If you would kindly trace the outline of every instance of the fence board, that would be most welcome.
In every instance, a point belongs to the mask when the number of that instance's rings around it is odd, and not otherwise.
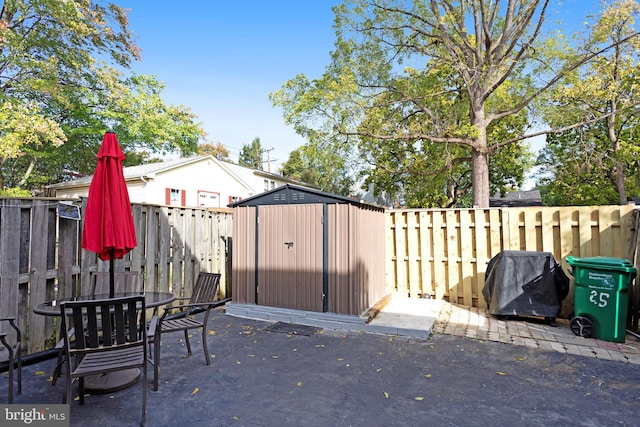
[[[489,240],[490,228],[486,221],[485,211],[480,209],[474,209],[472,219],[474,223],[474,236],[473,240],[475,244],[474,247],[475,251],[474,255],[475,271],[475,276],[477,280],[472,280],[472,284],[473,288],[472,292],[475,296],[474,302],[477,307],[486,308],[486,303],[481,295],[482,288],[481,284],[485,282],[486,264],[482,261],[490,258],[487,251],[488,247],[487,243]]]
[[[420,269],[422,260],[419,242],[421,234],[421,228],[417,221],[418,216],[418,212],[407,212],[407,241],[408,247],[413,247],[418,249],[407,254],[408,262],[408,273],[409,295],[412,296],[417,296],[421,294],[421,280]]]
[[[474,234],[474,227],[472,226],[471,211],[460,211],[459,225],[460,243],[460,257],[462,284],[462,292],[463,304],[467,306],[473,306],[474,288],[474,281],[472,280],[475,275],[474,272],[475,261],[473,256]]]
[[[431,217],[424,212],[418,212],[418,217],[420,236],[419,242],[420,248],[420,264],[421,282],[423,289],[417,290],[418,296],[431,298],[435,295],[433,291],[433,272],[432,233],[432,224],[430,223]]]

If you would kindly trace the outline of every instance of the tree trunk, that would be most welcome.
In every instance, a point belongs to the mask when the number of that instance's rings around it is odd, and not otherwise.
[[[472,151],[472,175],[473,197],[473,206],[480,208],[488,208],[490,196],[489,183],[489,152],[487,138],[484,105],[481,100],[481,96],[475,90],[470,92],[471,103],[472,107],[470,116],[471,122],[478,132]]]
[[[619,196],[619,204],[623,205],[627,204],[626,190],[625,187],[624,164],[619,158],[619,150],[620,146],[618,137],[615,126],[617,115],[617,105],[615,101],[610,101],[610,106],[611,115],[607,119],[607,132],[610,145],[614,154],[615,164],[615,182]]]
[[[473,203],[474,207],[484,208],[488,208],[490,196],[489,189],[489,157],[487,153],[474,149],[472,153],[472,167]]]

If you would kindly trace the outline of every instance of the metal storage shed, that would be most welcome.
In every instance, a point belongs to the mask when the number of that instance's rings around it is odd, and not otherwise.
[[[385,245],[384,228],[384,208],[364,203],[345,197],[291,185],[286,185],[229,205],[233,208],[232,297],[234,302],[340,314],[361,315],[385,295],[384,258]]]

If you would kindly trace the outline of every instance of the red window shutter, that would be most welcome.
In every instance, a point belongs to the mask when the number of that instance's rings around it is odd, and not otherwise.
[[[181,206],[186,206],[186,190],[181,190]]]
[[[165,203],[166,205],[170,205],[171,203],[171,190],[170,188],[166,188],[165,191]]]

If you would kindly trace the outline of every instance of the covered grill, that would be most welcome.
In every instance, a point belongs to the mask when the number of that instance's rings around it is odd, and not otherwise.
[[[568,294],[570,281],[551,253],[545,252],[523,251],[503,251],[490,260],[486,270],[485,283],[482,293],[488,305],[489,313],[498,316],[539,316],[554,321],[559,314],[563,300]]]

